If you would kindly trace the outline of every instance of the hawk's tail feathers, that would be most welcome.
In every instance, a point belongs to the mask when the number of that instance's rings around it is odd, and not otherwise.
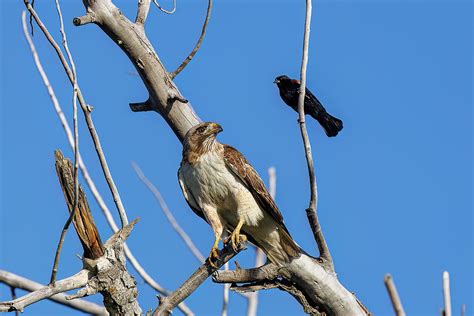
[[[279,244],[266,243],[262,244],[262,245],[267,256],[270,261],[277,265],[282,266],[289,263],[293,259],[298,258],[301,254],[302,251],[286,230],[280,228],[278,231],[279,239]]]
[[[333,137],[337,135],[343,128],[343,122],[339,119],[335,117],[324,111],[312,116],[318,121],[325,131],[326,135],[329,137]]]

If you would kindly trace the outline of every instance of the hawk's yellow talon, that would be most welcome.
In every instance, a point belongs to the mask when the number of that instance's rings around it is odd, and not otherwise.
[[[238,250],[238,246],[240,242],[245,241],[247,240],[246,236],[240,234],[240,231],[244,223],[243,219],[242,221],[241,219],[238,224],[232,233],[230,237],[233,250],[236,251]]]
[[[210,265],[215,268],[219,268],[218,267],[214,261],[215,261],[219,258],[219,254],[218,247],[219,238],[216,238],[214,243],[211,249],[208,259]]]

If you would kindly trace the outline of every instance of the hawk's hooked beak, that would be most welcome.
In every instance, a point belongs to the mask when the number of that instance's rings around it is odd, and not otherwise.
[[[222,129],[221,125],[217,124],[218,123],[213,123],[212,126],[212,133],[213,131],[216,135],[217,134],[223,131],[223,127]]]

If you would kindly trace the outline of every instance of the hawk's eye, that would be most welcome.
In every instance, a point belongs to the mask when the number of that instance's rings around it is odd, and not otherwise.
[[[197,132],[201,134],[205,132],[206,128],[206,126],[202,126],[198,128],[197,131]]]

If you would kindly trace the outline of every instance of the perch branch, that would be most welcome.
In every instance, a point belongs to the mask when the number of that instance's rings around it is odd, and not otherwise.
[[[404,316],[406,315],[402,304],[396,287],[392,277],[390,274],[386,274],[384,278],[384,282],[395,312],[395,316]]]
[[[298,101],[299,125],[304,145],[310,182],[310,187],[311,193],[310,202],[306,212],[313,234],[319,250],[320,256],[325,266],[330,272],[334,272],[334,267],[331,255],[325,239],[322,232],[317,215],[317,204],[318,200],[317,185],[312,154],[311,150],[311,146],[305,123],[304,103],[306,90],[306,75],[308,58],[310,27],[312,10],[312,0],[306,0],[306,11],[304,35],[303,52],[301,67],[299,97]]]
[[[233,249],[229,242],[219,254],[214,266],[211,265],[208,260],[195,271],[179,288],[166,297],[161,297],[158,308],[153,312],[153,316],[166,316],[170,315],[172,311],[179,303],[183,301],[197,289],[205,280],[236,255],[245,248],[244,242],[239,244],[236,252]]]
[[[132,162],[132,166],[138,177],[152,193],[159,204],[161,208],[168,220],[171,225],[185,243],[188,248],[200,263],[204,263],[205,259],[206,259],[198,249],[189,236],[181,227],[172,213],[169,208],[166,202],[158,190],[145,175],[141,169],[136,163]]]
[[[189,63],[193,58],[199,49],[205,36],[212,8],[212,0],[209,0],[208,3],[207,11],[204,23],[201,32],[200,36],[194,48],[191,52],[175,71],[173,71],[170,75],[171,79],[174,79]]]
[[[121,219],[122,227],[126,226],[128,223],[128,219],[117,188],[114,182],[103,151],[102,146],[91,116],[91,107],[86,102],[82,94],[80,87],[77,87],[77,96],[81,107],[85,117],[87,126],[92,138],[105,178],[113,197],[114,202],[116,206]],[[25,6],[32,16],[45,36],[56,52],[71,83],[74,84],[74,77],[72,71],[67,62],[59,46],[56,42],[31,5],[28,0],[24,0]]]

